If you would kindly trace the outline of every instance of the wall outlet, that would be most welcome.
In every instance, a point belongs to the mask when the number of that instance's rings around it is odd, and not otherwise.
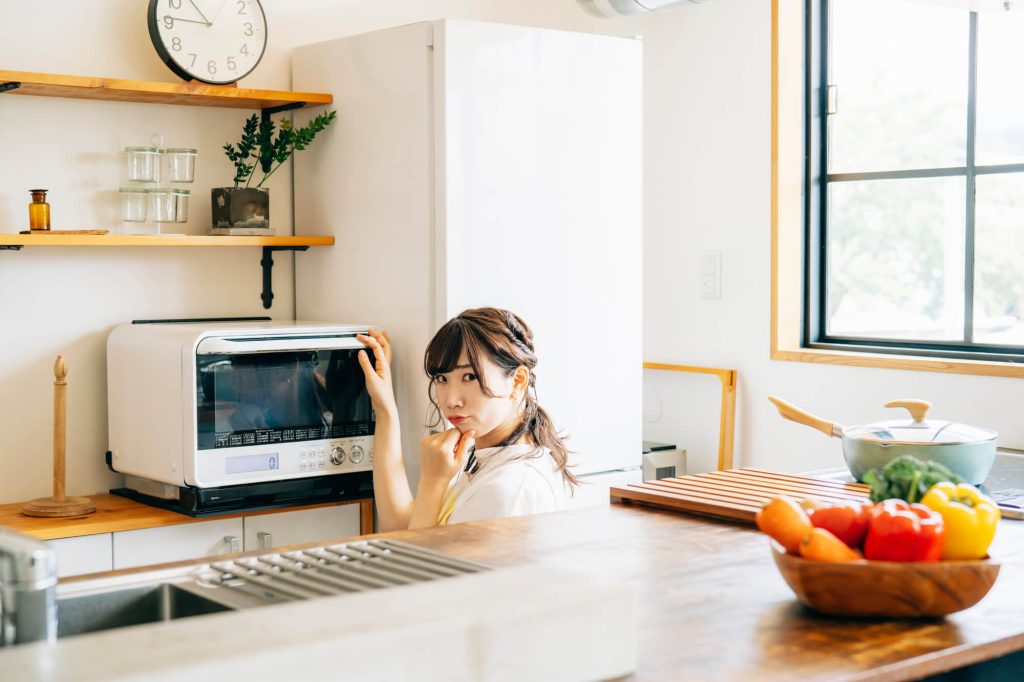
[[[721,297],[721,252],[715,251],[704,252],[704,254],[701,258],[699,273],[700,277],[700,288],[702,298],[711,299],[716,299]]]

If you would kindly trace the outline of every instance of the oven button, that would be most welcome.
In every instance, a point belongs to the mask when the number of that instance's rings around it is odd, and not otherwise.
[[[364,456],[364,451],[362,447],[357,445],[352,447],[350,454],[350,459],[352,463],[357,464],[363,460]]]
[[[334,446],[331,451],[330,459],[333,465],[340,465],[345,460],[346,454],[343,448],[339,446]]]

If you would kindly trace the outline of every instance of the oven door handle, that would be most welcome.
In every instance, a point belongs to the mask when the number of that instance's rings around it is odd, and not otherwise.
[[[366,348],[360,341],[353,337],[320,337],[276,339],[272,338],[254,340],[250,337],[243,339],[219,338],[209,338],[201,340],[196,349],[196,355],[227,355],[282,351],[300,351],[347,349],[362,349]]]

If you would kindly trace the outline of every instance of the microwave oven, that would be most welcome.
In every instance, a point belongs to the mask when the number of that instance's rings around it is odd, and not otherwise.
[[[111,469],[127,476],[128,495],[171,500],[169,507],[184,506],[187,513],[323,501],[372,492],[374,416],[357,352],[366,349],[355,335],[367,333],[369,326],[295,322],[268,322],[136,323],[120,325],[110,333],[107,343],[109,449],[107,458]]]

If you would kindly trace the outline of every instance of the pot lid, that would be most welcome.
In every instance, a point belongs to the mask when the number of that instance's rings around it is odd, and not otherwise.
[[[971,444],[995,440],[999,434],[992,430],[950,421],[927,419],[925,415],[932,404],[922,400],[898,400],[887,403],[885,407],[903,407],[912,413],[909,418],[874,423],[846,428],[843,432],[844,437],[858,440],[896,444],[929,445],[940,445]]]

